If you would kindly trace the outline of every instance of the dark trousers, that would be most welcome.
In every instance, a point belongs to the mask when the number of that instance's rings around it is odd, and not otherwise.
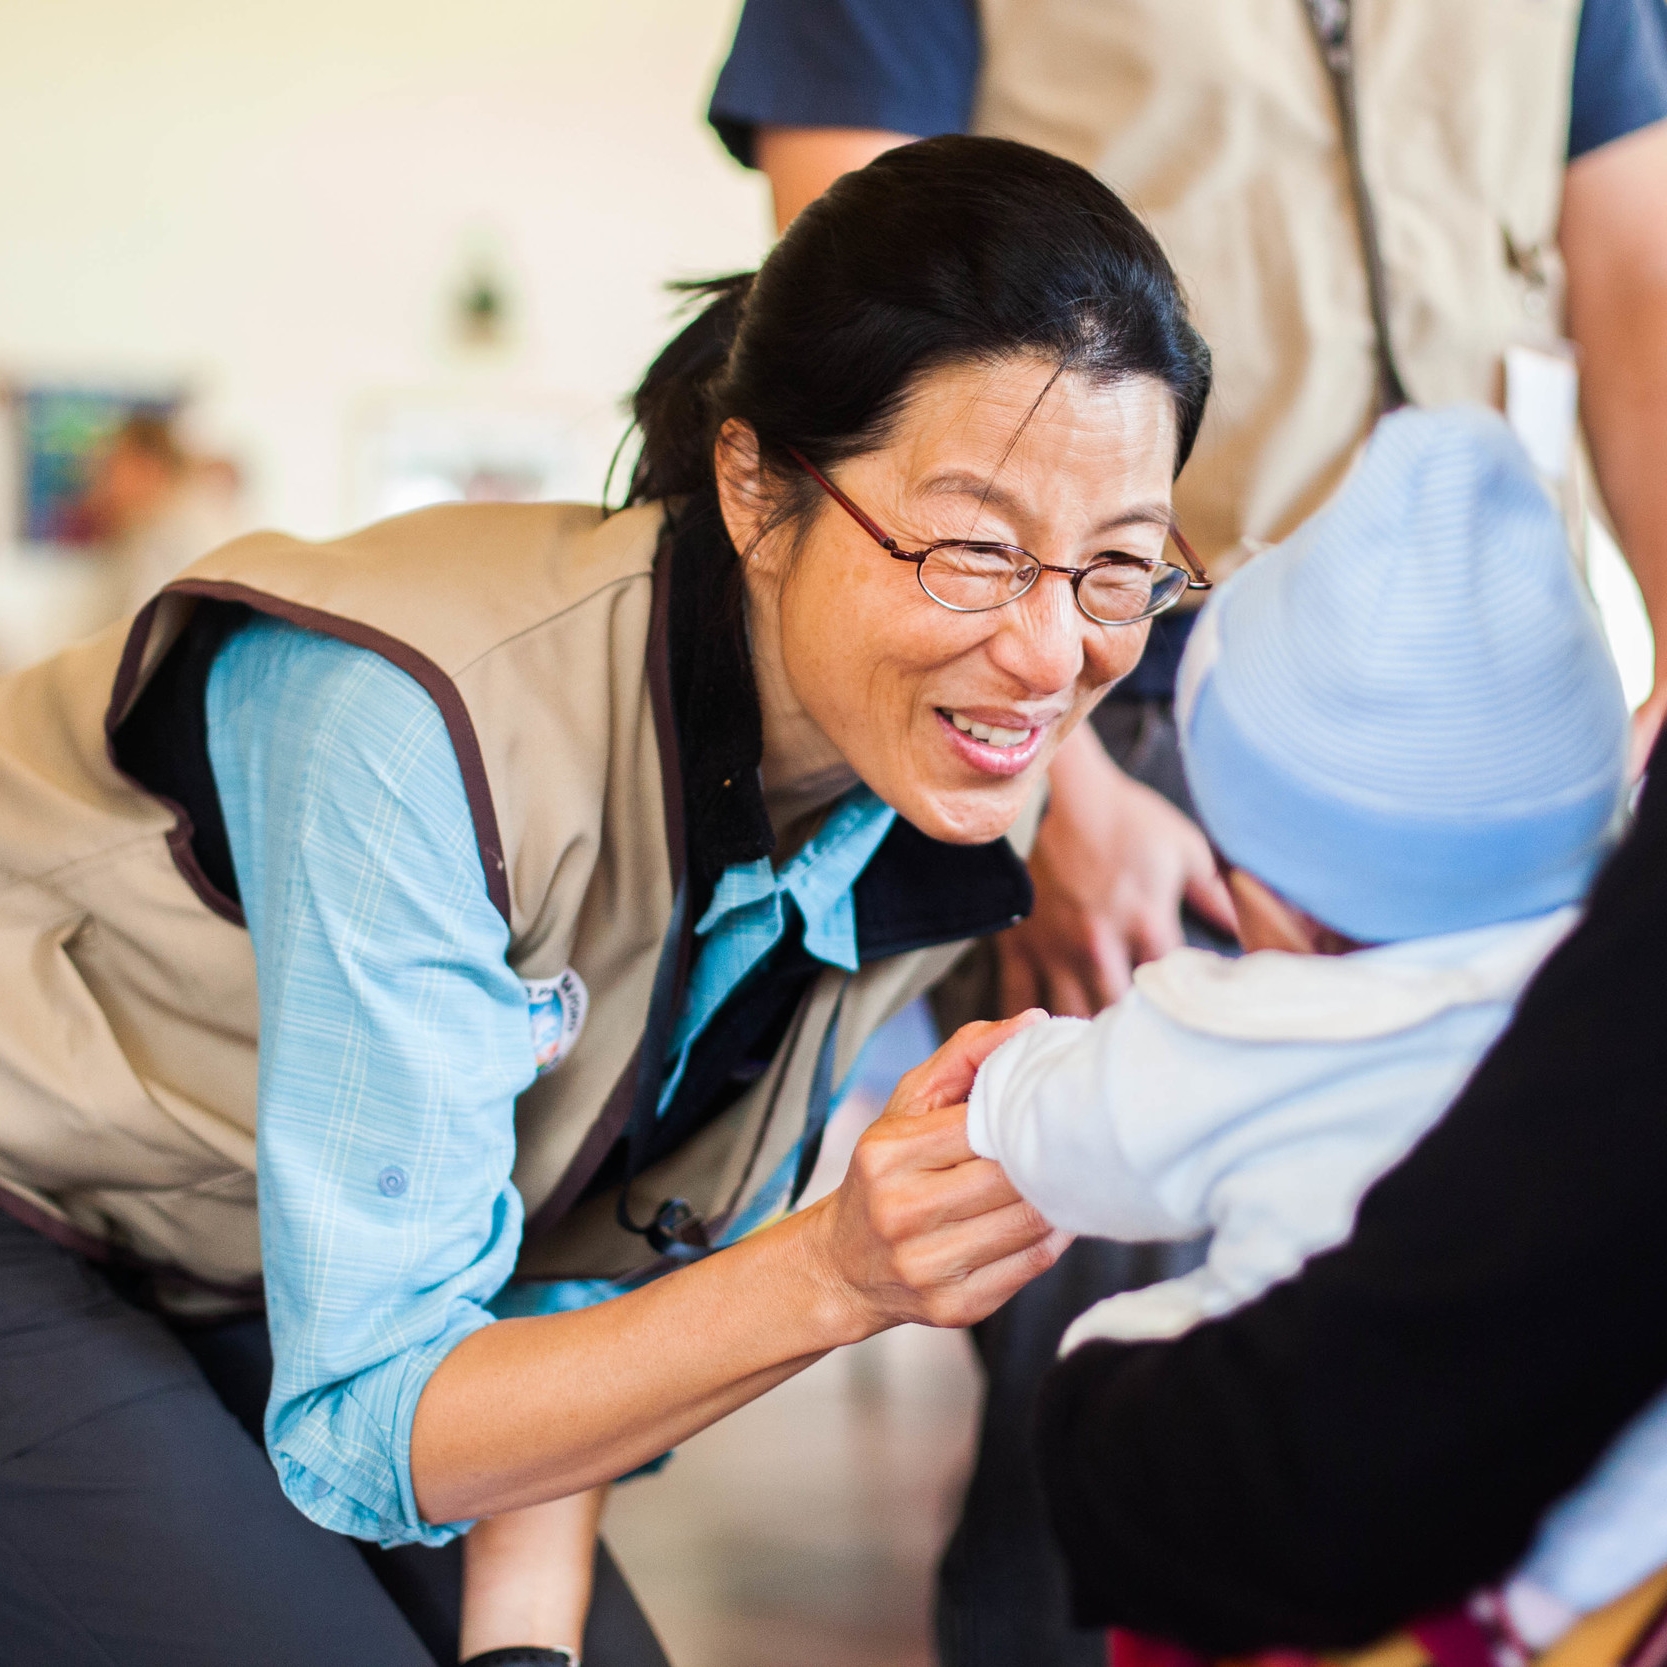
[[[181,1330],[125,1298],[103,1272],[0,1213],[0,1659],[9,1667],[456,1667],[462,1545],[380,1551],[309,1523],[283,1496],[259,1438],[272,1361],[264,1319],[255,1317]],[[666,1667],[666,1659],[635,1599],[605,1549],[599,1549],[595,1596],[584,1646],[587,1667]]]
[[[958,1523],[940,1566],[935,1613],[941,1667],[1105,1667],[1105,1634],[1072,1627],[1065,1567],[1054,1543],[1033,1458],[1031,1436],[1035,1396],[1066,1328],[1079,1313],[1104,1297],[1191,1270],[1201,1262],[1206,1244],[1126,1245],[1086,1239],[1076,1241],[1049,1273],[1031,1283],[972,1332],[987,1381],[976,1463]],[[1168,702],[1107,702],[1094,713],[1094,726],[1119,766],[1192,814]],[[1216,948],[1233,947],[1201,920],[1186,919],[1188,941]]]

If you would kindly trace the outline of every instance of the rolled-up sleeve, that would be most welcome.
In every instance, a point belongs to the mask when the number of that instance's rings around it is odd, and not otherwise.
[[[535,1074],[524,986],[506,963],[507,927],[488,898],[460,771],[438,710],[416,682],[376,654],[267,620],[236,635],[218,655],[207,690],[210,754],[257,963],[261,1013],[257,1150],[262,1250],[275,1371],[266,1418],[266,1443],[288,1497],[325,1528],[384,1543],[443,1543],[466,1525],[422,1522],[410,1483],[410,1433],[417,1402],[434,1368],[457,1344],[493,1319],[486,1306],[509,1276],[521,1237],[522,1205],[511,1183],[514,1099]]]

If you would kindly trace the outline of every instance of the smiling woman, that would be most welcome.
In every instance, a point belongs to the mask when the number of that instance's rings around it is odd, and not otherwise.
[[[1130,671],[1144,646],[1143,607],[1120,629],[1087,616],[1069,588],[1021,583],[1021,544],[1043,551],[1049,568],[1080,574],[1152,570],[1164,542],[1175,445],[1174,401],[1163,384],[1144,376],[1102,386],[1026,352],[998,368],[947,366],[925,374],[901,406],[892,444],[843,463],[839,477],[928,557],[917,567],[879,559],[868,534],[846,517],[821,514],[800,538],[761,526],[755,507],[764,495],[757,445],[737,418],[726,425],[718,456],[720,496],[747,558],[749,618],[768,621],[755,637],[755,660],[776,676],[862,779],[914,824],[937,839],[981,843],[1005,834],[1054,750],[1110,683]],[[1123,548],[1110,557],[1103,541],[1113,536]],[[960,595],[982,606],[954,606]]]
[[[903,1322],[971,1324],[1052,1263],[1062,1242],[966,1144],[964,1099],[979,1061],[1012,1027],[978,1026],[904,1082],[835,1193],[796,1213],[837,1087],[873,1029],[1031,902],[1022,861],[1048,758],[1143,647],[1147,619],[1203,576],[1169,564],[1170,485],[1199,430],[1209,365],[1157,243],[1107,189],[1072,164],[999,140],[941,139],[891,152],[807,209],[758,274],[700,286],[708,305],[649,370],[635,402],[645,441],[626,509],[473,505],[421,512],[321,547],[263,534],[208,556],[107,637],[0,684],[0,878],[17,901],[0,960],[0,1204],[27,1223],[0,1236],[20,1326],[62,1341],[0,1372],[27,1371],[32,1407],[64,1404],[74,1439],[11,1431],[48,1470],[59,1595],[0,1583],[0,1632],[42,1639],[40,1662],[139,1659],[131,1639],[162,1636],[170,1665],[224,1660],[233,1635],[272,1665],[428,1661],[581,1642],[598,1489],[843,1344]],[[335,1534],[420,1548],[395,1578],[422,1643],[356,1560],[281,1506],[276,1488]],[[591,1667],[658,1660],[616,1579],[584,1646]],[[110,1255],[149,1271],[160,1310],[108,1323]],[[156,1388],[180,1384],[177,1437],[193,1466],[154,1462]],[[195,1328],[187,1357],[164,1296],[195,1318],[264,1294],[264,1317]],[[177,1612],[158,1634],[149,1548],[162,1545]],[[223,1418],[235,1379],[273,1467]],[[460,1636],[456,1565],[437,1550],[468,1533]],[[96,1639],[75,1592],[101,1588]]]
[[[696,287],[711,303],[650,371],[636,400],[645,440],[632,501],[681,500],[680,524],[690,530],[719,521],[740,559],[755,670],[765,697],[765,792],[791,795],[801,774],[844,767],[924,833],[958,843],[986,842],[1011,829],[1052,754],[1101,693],[1139,660],[1149,619],[1202,573],[1176,573],[1161,561],[1171,526],[1171,484],[1195,442],[1209,384],[1209,360],[1155,239],[1111,192],[1083,170],[1023,145],[947,137],[901,148],[846,176],[795,220],[761,272]],[[1037,581],[1047,568],[1073,575],[1071,590]],[[877,559],[874,542],[916,566]]]

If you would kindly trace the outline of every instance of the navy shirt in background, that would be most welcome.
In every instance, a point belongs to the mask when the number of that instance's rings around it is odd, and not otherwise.
[[[871,128],[926,137],[968,129],[980,66],[981,46],[976,0],[747,0],[729,59],[720,74],[710,108],[710,120],[737,159],[752,166],[752,133],[758,125]],[[1568,156],[1572,159],[1667,116],[1667,9],[1662,0],[1586,0],[1580,20],[1574,69]]]
[[[982,54],[975,0],[746,0],[730,55],[719,76],[708,117],[736,159],[751,167],[753,130],[760,125],[879,129],[925,137],[968,130]]]

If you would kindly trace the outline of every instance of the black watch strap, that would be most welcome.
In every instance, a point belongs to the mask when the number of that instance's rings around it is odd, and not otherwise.
[[[469,1658],[459,1667],[577,1667],[578,1659],[569,1650],[531,1646],[511,1646],[480,1653]]]

